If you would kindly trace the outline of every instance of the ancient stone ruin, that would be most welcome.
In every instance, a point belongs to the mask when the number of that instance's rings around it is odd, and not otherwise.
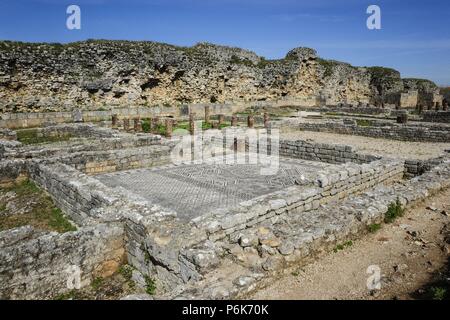
[[[282,61],[266,61],[249,51],[206,44],[184,48],[149,42],[90,41],[60,46],[4,42],[0,45],[0,111],[0,299],[50,299],[73,292],[72,282],[81,290],[121,272],[137,294],[148,293],[155,299],[220,299],[243,298],[289,268],[308,264],[345,242],[364,237],[369,226],[382,223],[392,202],[407,208],[450,186],[450,135],[449,112],[434,84],[424,80],[402,79],[395,70],[383,68],[361,68],[320,59],[312,49],[300,48],[291,50]],[[55,224],[32,220],[13,225],[27,209],[19,210],[14,200],[23,190],[48,195],[47,203],[65,229],[53,229]],[[349,136],[376,139],[384,152],[364,151],[342,140]],[[88,62],[95,65],[100,78],[69,83],[64,75],[56,76],[65,67],[85,80]],[[428,153],[400,150],[412,142],[431,146]],[[304,138],[308,134],[334,135],[336,141],[317,141]],[[33,70],[27,61],[39,61],[45,68]],[[35,84],[44,71],[49,75],[39,88]],[[94,55],[99,49],[112,53],[101,58]],[[201,88],[194,85],[193,78],[206,85]],[[143,58],[154,63],[139,65]],[[387,147],[394,141],[398,147]],[[104,64],[94,64],[103,58]]]

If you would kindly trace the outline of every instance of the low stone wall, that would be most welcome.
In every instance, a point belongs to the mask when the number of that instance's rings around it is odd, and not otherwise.
[[[96,151],[82,152],[64,157],[60,157],[58,161],[72,166],[84,173],[91,174],[95,174],[142,168],[163,165],[170,163],[170,148],[166,146],[147,146],[149,147],[133,148],[121,150],[101,151]]]
[[[17,138],[17,136],[15,132],[11,130],[7,129],[1,129],[0,127],[0,140],[16,140]]]
[[[77,231],[60,234],[54,232],[46,233],[38,232],[27,226],[0,232],[0,299],[50,299],[60,294],[70,291],[67,282],[71,283],[71,274],[75,279],[78,269],[80,272],[80,283],[81,287],[87,286],[97,276],[105,277],[115,272],[124,258],[124,250],[123,246],[124,236],[123,228],[115,224],[100,224],[95,226],[83,228]]]
[[[149,118],[156,115],[161,116],[175,116],[179,115],[180,109],[177,107],[158,107],[150,108],[137,107],[133,108],[122,108],[107,110],[103,110],[89,111],[83,110],[71,112],[56,112],[34,113],[5,113],[1,115],[0,122],[0,127],[13,129],[24,128],[39,127],[61,123],[71,123],[81,119],[86,122],[110,121],[113,114],[117,114],[121,118],[132,118],[136,117],[145,118]]]
[[[95,224],[97,216],[96,210],[105,206],[109,206],[118,200],[117,196],[112,193],[110,189],[97,180],[86,175],[70,166],[60,163],[44,164],[37,161],[30,161],[27,166],[30,178],[49,193],[58,207],[62,209],[69,217],[73,221],[78,225],[84,226]]]
[[[330,163],[341,163],[352,162],[361,164],[364,163],[368,163],[372,161],[378,160],[381,158],[370,155],[359,154],[353,151],[353,147],[344,145],[335,145],[309,142],[301,140],[280,140],[279,147],[279,154],[283,156],[308,160],[325,162]]]
[[[431,111],[424,112],[422,121],[431,122],[450,123],[450,111],[437,111],[439,112]]]
[[[117,115],[119,119],[126,118],[151,118],[156,116],[161,117],[181,117],[189,115],[190,112],[202,117],[204,116],[204,108],[206,105],[210,106],[211,115],[220,114],[230,114],[246,109],[246,104],[202,104],[188,104],[180,106],[169,106],[137,107],[124,108],[104,107],[109,110],[96,110],[92,111],[84,110],[76,110],[72,112],[18,113],[3,113],[0,117],[0,128],[18,129],[23,128],[39,127],[63,123],[80,122],[80,120],[86,122],[91,122],[110,121],[113,114]]]
[[[297,128],[301,130],[323,132],[327,132],[341,134],[346,134],[388,139],[408,141],[439,142],[450,142],[450,131],[448,127],[440,126],[442,127],[418,125],[402,125],[386,122],[374,122],[370,125],[366,126],[362,126],[351,124],[344,124],[340,122],[312,123],[298,123]]]
[[[26,165],[27,162],[23,160],[1,160],[0,165],[0,187],[4,185],[9,185],[19,180],[27,177],[28,173]]]
[[[417,160],[411,159],[405,160],[405,178],[409,178],[421,175],[426,172],[431,170],[432,168],[441,164],[447,159],[447,156],[440,156],[440,157],[424,160]]]

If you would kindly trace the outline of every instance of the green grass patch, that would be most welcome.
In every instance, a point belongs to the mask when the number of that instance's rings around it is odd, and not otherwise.
[[[333,250],[336,254],[339,251],[344,250],[344,249],[353,245],[353,243],[350,239],[349,241],[347,241],[341,244],[336,245],[336,246]]]
[[[156,284],[155,280],[146,275],[145,274],[146,291],[149,295],[154,295],[156,291]]]
[[[373,125],[373,122],[371,120],[363,119],[356,119],[356,122],[358,126],[365,127],[369,127]]]
[[[370,224],[367,228],[370,233],[374,233],[381,229],[381,224],[380,224],[372,223],[374,224]]]
[[[443,300],[446,298],[447,292],[446,288],[440,287],[432,287],[430,290],[431,296],[433,300]]]
[[[0,231],[19,227],[27,225],[30,225],[40,230],[50,231],[54,231],[62,233],[76,230],[76,227],[69,222],[60,209],[56,207],[49,195],[39,188],[31,180],[25,180],[10,187],[4,188],[0,188],[0,193],[13,192],[15,193],[14,199],[7,200],[13,202],[13,206],[25,212],[18,214],[8,214],[0,216]],[[6,200],[1,200],[0,205],[1,211],[7,211],[7,204]]]
[[[150,119],[143,119],[141,123],[143,132],[147,132],[146,133],[150,132]]]
[[[91,287],[95,290],[98,290],[101,286],[103,283],[104,279],[101,277],[97,277],[93,279],[91,283]]]
[[[45,143],[51,143],[64,141],[68,141],[73,136],[70,134],[66,134],[55,136],[42,136],[40,135],[38,130],[36,129],[22,129],[24,130],[20,130],[16,131],[17,135],[17,140],[23,144],[25,145]]]
[[[384,222],[387,223],[392,223],[397,218],[403,216],[404,212],[405,211],[400,202],[398,198],[397,199],[395,202],[392,202],[389,204],[387,212],[385,214]]]

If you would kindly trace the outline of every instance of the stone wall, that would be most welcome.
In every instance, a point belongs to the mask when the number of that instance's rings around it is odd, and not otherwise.
[[[299,140],[294,141],[290,140],[280,140],[279,145],[279,155],[284,156],[315,161],[320,161],[330,163],[340,163],[353,162],[361,164],[364,163],[368,163],[381,158],[370,155],[359,154],[353,151],[353,147],[344,145],[335,145],[316,143]]]
[[[450,123],[450,111],[441,111],[437,112],[433,111],[428,111],[423,114],[423,121],[429,122],[433,122]]]
[[[11,130],[7,129],[2,129],[0,125],[0,140],[16,140],[17,138],[17,136],[15,132]]]
[[[105,206],[111,205],[118,200],[117,196],[112,193],[111,190],[98,181],[84,174],[70,166],[61,163],[43,164],[38,161],[32,161],[28,163],[29,176],[39,186],[46,190],[52,197],[57,206],[63,210],[69,217],[73,221],[78,225],[91,225],[96,223],[97,215],[97,210]]]
[[[417,90],[413,90],[411,91],[405,92],[400,94],[400,98],[399,105],[401,107],[407,107],[405,108],[411,107],[415,107],[417,106],[419,94]]]
[[[60,234],[55,232],[47,233],[39,232],[28,226],[8,230],[0,232],[0,299],[51,299],[70,290],[67,284],[70,278],[73,265],[81,271],[80,283],[81,287],[87,286],[94,278],[99,276],[103,277],[108,276],[115,272],[124,258],[123,242],[124,238],[123,228],[115,224],[101,224],[94,226],[82,228],[77,231]]]
[[[167,146],[148,146],[150,147],[131,148],[122,150],[106,151],[98,151],[82,152],[65,157],[60,158],[59,161],[72,166],[83,173],[94,174],[150,167],[168,164],[170,161],[170,148]]]
[[[326,132],[341,134],[346,134],[388,139],[408,141],[437,142],[450,142],[450,127],[440,126],[414,125],[413,124],[401,125],[390,122],[378,122],[374,121],[371,125],[366,126],[362,126],[355,124],[344,124],[340,122],[312,123],[298,123],[297,128],[301,130],[311,131]]]
[[[76,112],[43,112],[21,113],[2,113],[0,116],[0,128],[18,129],[25,128],[39,127],[65,123],[80,122],[76,120],[82,119],[85,122],[92,122],[111,121],[112,115],[117,115],[119,120],[125,118],[133,119],[138,117],[141,119],[157,117],[184,117],[189,115],[189,113],[193,113],[203,117],[204,115],[204,108],[206,105],[210,106],[211,115],[224,114],[230,114],[244,110],[248,105],[244,103],[238,104],[205,104],[189,104],[178,106],[168,106],[140,107],[138,106],[126,108],[108,108],[108,110],[79,110]]]
[[[405,178],[409,178],[421,175],[435,167],[441,164],[446,160],[448,156],[444,155],[439,157],[425,160],[419,160],[411,159],[405,160]]]

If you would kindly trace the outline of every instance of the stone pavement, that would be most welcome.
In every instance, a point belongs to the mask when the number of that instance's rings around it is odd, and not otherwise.
[[[122,187],[152,202],[177,212],[179,218],[189,220],[217,208],[228,208],[250,199],[277,191],[296,184],[308,184],[316,176],[316,172],[322,169],[333,165],[303,160],[296,160],[281,158],[278,174],[265,176],[260,174],[260,165],[252,164],[197,164],[140,169],[97,175],[97,179],[109,187]]]

